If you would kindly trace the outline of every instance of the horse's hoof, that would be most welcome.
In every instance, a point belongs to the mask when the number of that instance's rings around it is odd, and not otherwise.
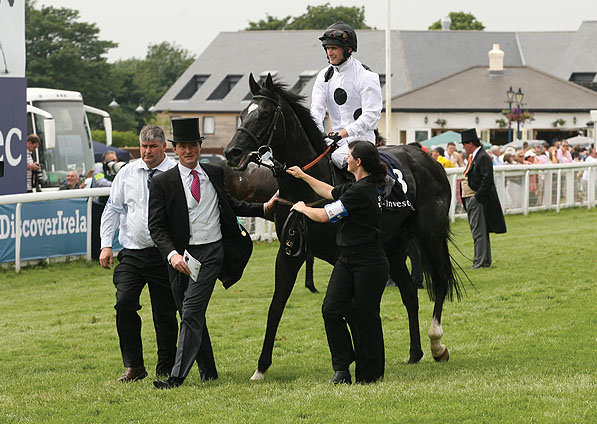
[[[422,358],[423,356],[423,352],[421,351],[422,352],[413,353],[412,352],[408,361],[408,364],[415,364],[419,362]]]
[[[439,356],[434,356],[434,360],[437,362],[447,362],[449,359],[450,355],[448,349],[446,348],[443,353]]]
[[[262,372],[258,370],[256,370],[252,377],[249,379],[252,381],[263,380],[265,376],[266,375]]]

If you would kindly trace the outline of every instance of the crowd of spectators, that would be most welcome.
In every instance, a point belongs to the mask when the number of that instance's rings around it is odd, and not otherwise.
[[[522,148],[518,149],[511,146],[506,147],[494,145],[486,151],[492,160],[494,166],[499,165],[512,165],[549,164],[582,162],[587,160],[591,163],[593,157],[597,156],[592,147],[570,146],[567,140],[557,140],[551,145],[547,142],[538,145],[530,146],[527,142],[523,142]],[[429,150],[429,154],[446,168],[461,167],[465,167],[467,162],[466,153],[457,151],[455,143],[449,142],[445,150],[442,146]]]

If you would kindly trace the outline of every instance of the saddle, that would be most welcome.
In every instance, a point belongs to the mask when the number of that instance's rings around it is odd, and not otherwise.
[[[385,164],[388,172],[385,186],[378,188],[380,196],[381,205],[383,210],[396,212],[406,210],[412,212],[416,211],[410,199],[410,194],[407,183],[404,177],[404,174],[400,165],[396,158],[385,152],[379,150],[380,161]]]

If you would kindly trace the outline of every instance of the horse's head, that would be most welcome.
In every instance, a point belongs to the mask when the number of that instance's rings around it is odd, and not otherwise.
[[[285,129],[284,119],[280,97],[275,91],[272,78],[270,73],[261,87],[250,73],[249,80],[250,89],[253,97],[250,103],[241,113],[241,125],[229,143],[224,152],[230,166],[242,170],[246,169],[249,162],[257,160],[259,156],[258,150],[262,152],[271,147],[273,141],[276,137],[276,132],[283,140],[283,133]]]

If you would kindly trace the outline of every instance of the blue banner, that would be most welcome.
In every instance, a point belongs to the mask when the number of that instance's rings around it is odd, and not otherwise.
[[[87,221],[87,198],[45,201],[23,204],[21,212],[21,260],[41,259],[59,256],[84,255],[86,251],[87,232],[89,225]],[[16,205],[0,205],[0,262],[15,262],[15,238],[16,232],[15,215]]]

